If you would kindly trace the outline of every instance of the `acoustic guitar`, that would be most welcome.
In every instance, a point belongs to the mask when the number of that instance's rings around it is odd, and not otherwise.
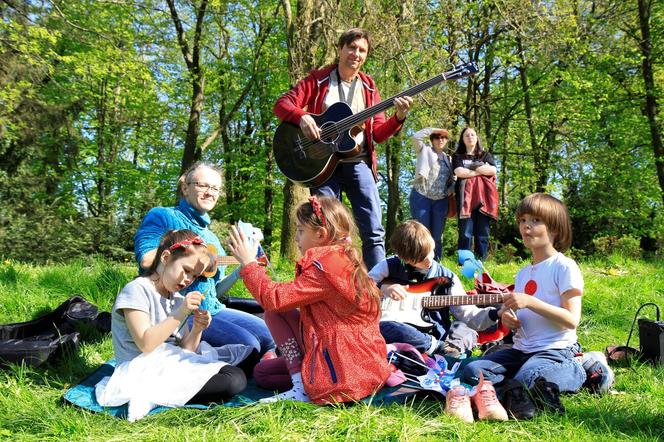
[[[277,127],[273,140],[274,157],[278,167],[287,178],[294,182],[310,187],[320,186],[329,179],[341,159],[357,156],[361,151],[361,147],[357,145],[353,137],[363,129],[359,126],[373,116],[393,106],[395,97],[414,96],[446,80],[455,80],[477,73],[478,69],[475,63],[468,63],[441,74],[355,114],[346,103],[338,102],[329,107],[323,114],[310,114],[321,129],[321,137],[317,140],[310,140],[305,137],[299,126],[288,122],[283,122]]]
[[[388,320],[411,324],[420,327],[429,327],[433,325],[422,318],[422,312],[425,308],[431,310],[460,305],[486,305],[502,303],[503,294],[449,295],[432,295],[440,284],[449,286],[449,279],[444,276],[427,280],[417,284],[412,284],[408,286],[406,298],[400,301],[385,297],[381,302],[381,321]]]

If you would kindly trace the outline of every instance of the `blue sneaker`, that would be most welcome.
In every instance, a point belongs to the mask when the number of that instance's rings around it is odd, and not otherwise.
[[[581,361],[581,363],[586,373],[587,377],[586,383],[584,384],[592,393],[603,394],[608,393],[611,387],[613,386],[615,379],[614,373],[608,365],[606,357],[602,352],[596,351],[592,351],[583,354]]]

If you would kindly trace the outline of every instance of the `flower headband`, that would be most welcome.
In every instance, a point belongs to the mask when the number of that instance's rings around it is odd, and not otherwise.
[[[195,237],[177,242],[171,245],[168,249],[171,252],[179,248],[187,248],[193,245],[201,245],[206,246],[206,244],[201,237],[197,235]]]
[[[324,228],[326,225],[326,220],[323,214],[321,205],[316,196],[312,196],[309,198],[309,202],[311,205],[314,213]]]

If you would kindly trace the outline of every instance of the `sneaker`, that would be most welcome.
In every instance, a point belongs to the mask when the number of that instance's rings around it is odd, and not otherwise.
[[[538,377],[535,381],[534,385],[530,392],[535,402],[539,409],[552,411],[560,415],[565,415],[565,408],[560,399],[560,391],[558,385],[548,381],[543,377]]]
[[[536,407],[523,384],[517,381],[512,379],[502,388],[502,403],[507,412],[511,416],[516,420],[528,420],[533,418],[536,414]]]
[[[479,420],[508,421],[508,416],[506,411],[497,398],[495,390],[490,381],[483,380],[476,388],[477,388],[476,392],[472,399],[477,411]]]
[[[464,386],[458,385],[447,392],[445,407],[445,412],[450,415],[456,417],[462,421],[468,423],[472,423],[474,420],[470,400],[469,392]]]
[[[604,394],[608,392],[613,385],[615,380],[614,373],[608,365],[605,355],[601,352],[597,351],[592,351],[583,354],[581,363],[586,373],[587,377],[586,383],[584,384],[592,393]]]

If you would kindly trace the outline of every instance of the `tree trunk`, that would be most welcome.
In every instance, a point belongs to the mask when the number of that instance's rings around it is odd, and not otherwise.
[[[175,27],[179,46],[191,78],[192,86],[192,95],[184,149],[181,165],[181,173],[188,169],[192,164],[200,159],[202,151],[198,146],[198,136],[200,131],[201,115],[204,99],[204,87],[205,81],[200,64],[200,53],[201,39],[208,0],[201,0],[200,5],[195,8],[196,20],[191,48],[173,0],[167,0],[171,17]]]
[[[194,163],[200,160],[202,152],[197,144],[200,127],[201,114],[204,100],[204,80],[199,74],[196,78],[192,79],[192,94],[189,117],[186,134],[180,174],[184,172]]]
[[[661,192],[662,200],[664,203],[664,149],[661,130],[658,123],[658,104],[654,82],[652,52],[650,29],[650,20],[652,0],[638,0],[639,23],[641,32],[640,50],[643,58],[642,63],[642,72],[645,88],[645,109],[648,120],[651,136],[657,174]]]
[[[297,16],[293,16],[289,0],[282,0],[286,28],[289,76],[293,84],[305,76],[314,66],[315,61],[321,45],[327,43],[322,38],[324,30],[335,29],[331,24],[337,17],[336,11],[329,10],[330,4],[324,0],[297,0]],[[308,189],[287,181],[284,187],[284,203],[282,215],[281,242],[280,255],[289,259],[296,259],[299,254],[295,238],[295,209],[311,195]]]
[[[526,115],[531,147],[533,154],[533,160],[535,172],[538,176],[535,191],[540,192],[544,191],[539,186],[540,179],[539,178],[540,170],[542,166],[542,160],[537,143],[533,120],[531,99],[528,80],[526,72],[526,63],[522,41],[520,37],[517,37],[518,52],[520,61],[521,62],[518,70],[521,82],[523,94],[524,108]]]

